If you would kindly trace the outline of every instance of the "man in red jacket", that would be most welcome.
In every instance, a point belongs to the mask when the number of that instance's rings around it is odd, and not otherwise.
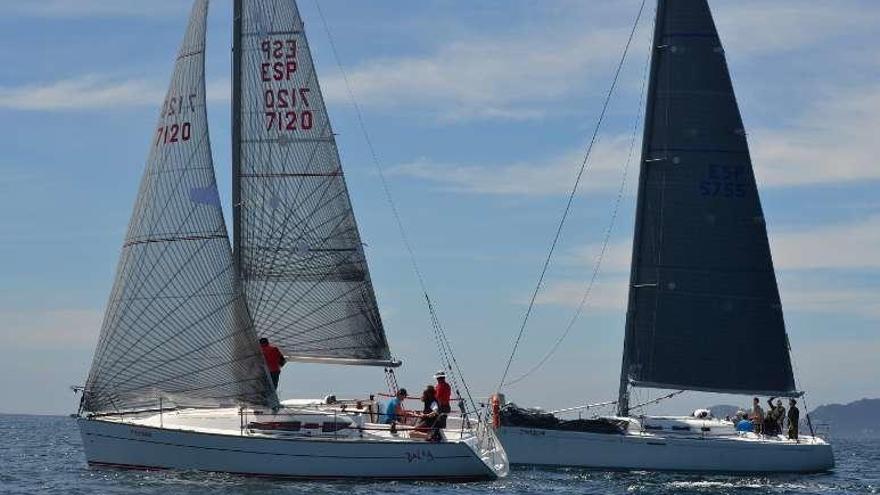
[[[436,394],[436,398],[439,408],[440,415],[437,420],[437,427],[442,429],[446,427],[446,422],[448,414],[451,412],[451,407],[450,403],[451,399],[451,387],[446,381],[445,371],[437,371],[434,376],[437,382],[435,388]]]
[[[277,390],[281,369],[286,364],[286,360],[280,350],[275,346],[270,345],[267,338],[260,338],[259,343],[272,379],[274,388]]]

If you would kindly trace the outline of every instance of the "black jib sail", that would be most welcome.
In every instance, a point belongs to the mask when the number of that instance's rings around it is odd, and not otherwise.
[[[278,345],[288,357],[328,362],[391,365],[390,354],[329,120],[300,16],[293,0],[236,1],[236,47],[234,67],[233,137],[235,234],[234,245],[240,276],[257,333]]]
[[[737,393],[796,394],[783,315],[763,216],[745,134],[719,37],[706,0],[659,0],[656,19],[639,186],[621,385],[621,411],[626,412],[627,385]]]
[[[220,206],[211,157],[205,104],[204,59],[207,0],[198,0],[195,4],[157,127],[118,265],[97,348],[84,393],[83,409],[95,413],[177,406],[274,405],[277,401],[243,299],[236,283],[231,249]]]

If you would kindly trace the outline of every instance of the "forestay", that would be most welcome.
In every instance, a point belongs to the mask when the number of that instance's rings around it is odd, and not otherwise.
[[[151,144],[151,150],[121,254],[96,353],[84,393],[83,409],[92,412],[111,412],[134,409],[182,406],[216,406],[232,404],[273,405],[277,403],[240,291],[236,287],[230,245],[219,202],[210,149],[205,103],[204,58],[207,0],[196,1],[175,66],[174,73]]]
[[[765,225],[745,135],[722,48],[708,6],[705,0],[660,0],[658,8],[646,116],[622,376],[623,386],[632,385],[724,392],[794,394],[795,389],[784,322]]]
[[[237,3],[238,28],[234,86],[240,90],[232,111],[237,127],[233,140],[236,165],[233,175],[236,218],[234,246],[250,312],[259,335],[269,338],[291,357],[360,364],[388,364],[390,355],[334,138],[297,7],[292,0],[255,0]]]

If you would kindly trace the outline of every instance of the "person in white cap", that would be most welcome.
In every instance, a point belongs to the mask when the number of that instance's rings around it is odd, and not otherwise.
[[[436,391],[436,400],[439,406],[439,410],[440,414],[437,421],[437,426],[440,428],[446,428],[446,422],[448,414],[451,412],[451,407],[450,403],[451,399],[451,387],[446,381],[446,377],[445,372],[441,370],[435,373],[434,376],[437,382],[435,389]]]

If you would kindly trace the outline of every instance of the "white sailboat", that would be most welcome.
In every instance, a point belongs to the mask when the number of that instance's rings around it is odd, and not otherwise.
[[[552,415],[538,414],[498,403],[497,430],[512,464],[581,466],[590,468],[727,472],[811,472],[827,470],[835,465],[830,444],[813,434],[796,438],[736,431],[731,421],[706,417],[652,417],[631,415],[630,388],[640,387],[799,398],[793,375],[789,345],[763,216],[746,139],[723,50],[706,0],[658,0],[647,99],[621,381],[616,416],[564,421]]]
[[[410,438],[408,428],[378,424],[374,409],[356,401],[344,407],[317,407],[305,401],[279,401],[257,342],[258,336],[270,337],[289,358],[339,364],[395,366],[384,333],[336,147],[299,13],[293,0],[234,0],[233,154],[234,250],[230,246],[214,175],[205,104],[204,56],[208,0],[196,0],[162,110],[119,262],[94,359],[77,416],[88,464],[136,468],[197,470],[298,478],[491,479],[507,474],[507,459],[490,426],[475,421],[442,432],[441,442]]]

